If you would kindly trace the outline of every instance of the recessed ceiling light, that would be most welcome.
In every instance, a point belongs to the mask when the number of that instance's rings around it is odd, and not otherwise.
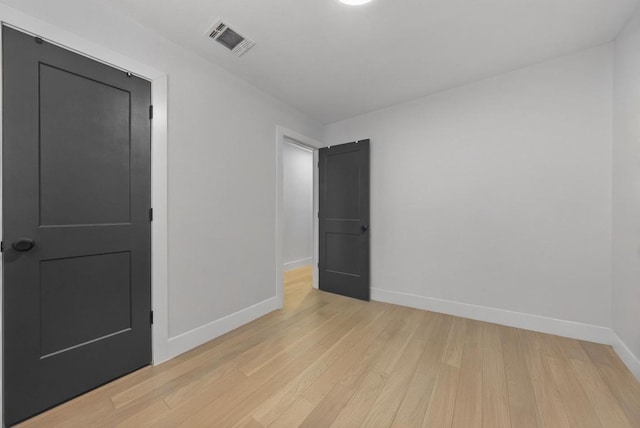
[[[348,5],[361,5],[369,2],[372,0],[338,0],[342,3]]]

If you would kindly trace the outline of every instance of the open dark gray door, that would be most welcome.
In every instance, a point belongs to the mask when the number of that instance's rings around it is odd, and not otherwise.
[[[369,140],[362,141],[319,149],[319,160],[319,286],[321,290],[368,301],[370,297],[370,267],[369,192],[370,188],[369,179]]]
[[[4,371],[4,417],[8,426],[147,364],[151,361],[150,291],[150,83],[15,30],[3,27],[3,239],[4,281],[3,285]]]

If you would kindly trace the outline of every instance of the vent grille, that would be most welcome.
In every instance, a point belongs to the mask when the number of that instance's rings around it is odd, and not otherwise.
[[[244,54],[255,45],[255,42],[242,35],[237,31],[233,29],[227,24],[219,20],[207,31],[207,35],[214,40],[232,52],[239,57]]]
[[[214,27],[213,31],[210,32],[209,37],[213,38],[214,39],[219,35],[224,28],[226,28],[226,25],[222,23],[221,22],[218,26]]]

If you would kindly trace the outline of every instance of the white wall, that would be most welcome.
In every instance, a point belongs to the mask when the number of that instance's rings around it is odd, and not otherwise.
[[[613,151],[613,294],[612,309],[614,330],[626,346],[629,360],[635,359],[636,373],[640,378],[640,307],[640,9],[635,14],[615,42],[614,71],[614,128]]]
[[[283,146],[283,212],[284,218],[283,241],[283,251],[284,269],[289,270],[312,264],[313,250],[313,151],[285,142]]]
[[[2,0],[8,5],[95,43],[166,72],[169,83],[168,125],[169,251],[169,336],[175,339],[170,351],[173,355],[202,342],[233,325],[226,316],[267,301],[262,309],[275,308],[275,125],[282,125],[317,139],[321,136],[322,125],[210,63],[147,30],[111,9],[107,2],[92,0]]]
[[[612,46],[606,45],[407,103],[326,126],[324,142],[331,145],[371,137],[372,294],[375,298],[505,323],[604,341],[609,331],[611,323],[611,220]],[[565,324],[547,318],[575,322]]]

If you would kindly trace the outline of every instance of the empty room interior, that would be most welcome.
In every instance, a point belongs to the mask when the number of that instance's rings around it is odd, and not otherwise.
[[[489,427],[640,427],[640,0],[0,0],[1,92],[2,351],[0,424],[9,427]]]

